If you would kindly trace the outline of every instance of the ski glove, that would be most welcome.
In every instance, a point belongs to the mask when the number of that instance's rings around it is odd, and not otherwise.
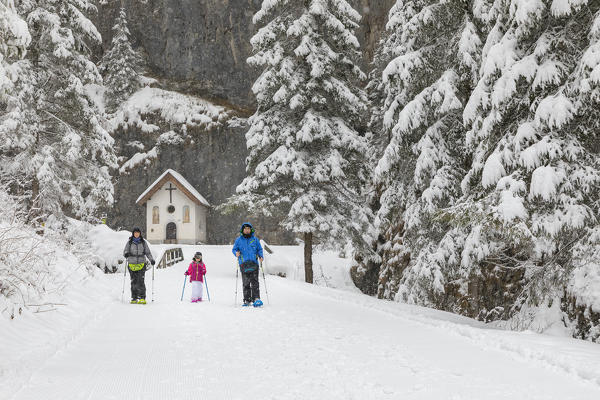
[[[155,260],[152,260],[151,263],[151,265],[155,265]]]
[[[124,254],[124,257],[127,258],[130,256],[130,252],[129,254],[128,252]]]

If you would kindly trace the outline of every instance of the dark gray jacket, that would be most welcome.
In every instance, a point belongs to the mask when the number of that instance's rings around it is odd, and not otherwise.
[[[148,245],[146,241],[142,238],[139,244],[133,243],[133,237],[130,237],[124,248],[123,255],[130,254],[127,258],[127,264],[138,264],[146,262],[146,258],[153,263],[154,259]]]

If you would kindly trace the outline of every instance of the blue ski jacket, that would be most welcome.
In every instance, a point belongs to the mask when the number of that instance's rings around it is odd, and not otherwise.
[[[237,259],[240,265],[247,261],[253,261],[258,264],[257,256],[263,258],[263,250],[261,245],[259,239],[254,236],[254,230],[251,224],[246,222],[241,226],[248,225],[251,227],[252,231],[249,238],[244,237],[240,230],[240,236],[236,240],[233,246],[232,253],[235,255],[238,250],[240,253],[240,257]]]

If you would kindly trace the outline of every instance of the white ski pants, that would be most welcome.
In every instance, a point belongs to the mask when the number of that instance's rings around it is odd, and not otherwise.
[[[202,299],[203,295],[203,287],[204,283],[200,281],[192,281],[192,290],[191,301],[195,300]]]

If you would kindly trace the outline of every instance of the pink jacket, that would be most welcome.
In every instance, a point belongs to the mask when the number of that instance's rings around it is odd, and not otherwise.
[[[198,281],[203,282],[205,278],[203,278],[206,273],[206,267],[204,263],[198,263],[192,262],[189,266],[188,271],[184,274],[186,275],[190,275],[190,282],[194,281]]]

